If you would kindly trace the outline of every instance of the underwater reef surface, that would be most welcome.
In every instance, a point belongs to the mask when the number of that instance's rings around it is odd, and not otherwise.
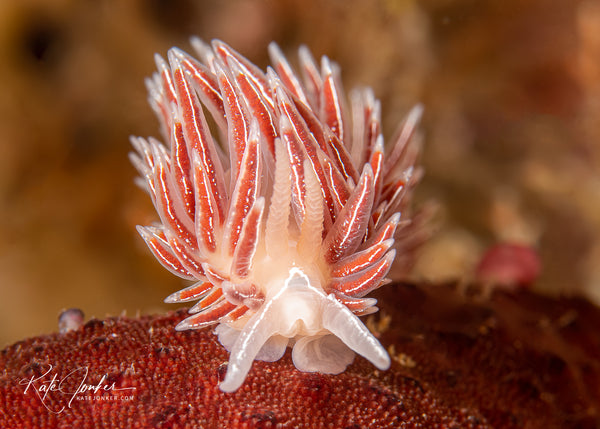
[[[174,325],[187,315],[184,309],[161,316],[117,317],[90,321],[67,333],[46,335],[17,342],[0,351],[0,427],[25,428],[70,427],[169,428],[202,427],[256,428],[285,427],[386,428],[600,428],[600,310],[583,299],[550,299],[522,289],[515,291],[496,290],[486,299],[475,288],[452,285],[392,284],[375,292],[381,311],[366,321],[392,356],[392,369],[379,372],[361,356],[340,376],[296,371],[289,352],[278,362],[255,362],[244,384],[236,393],[226,394],[217,388],[225,373],[228,356],[210,328],[196,331],[175,332]]]

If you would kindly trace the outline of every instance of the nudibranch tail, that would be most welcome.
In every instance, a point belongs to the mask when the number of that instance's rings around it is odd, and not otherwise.
[[[166,145],[155,139],[131,138],[136,153],[129,157],[141,175],[137,182],[149,193],[161,223],[137,229],[160,264],[176,275],[196,283],[166,297],[168,303],[197,301],[176,330],[197,329],[217,324],[218,339],[230,353],[227,373],[219,388],[231,393],[243,383],[254,360],[277,361],[292,346],[292,359],[299,370],[340,373],[352,362],[357,352],[382,370],[390,366],[388,353],[357,317],[377,311],[376,300],[365,295],[384,284],[396,256],[405,264],[427,235],[419,229],[422,217],[410,218],[410,197],[423,172],[415,165],[419,150],[417,124],[423,110],[420,105],[412,109],[400,129],[391,148],[386,148],[381,131],[381,107],[370,89],[354,91],[347,105],[337,65],[324,56],[319,67],[306,47],[299,48],[300,75],[296,73],[276,43],[268,47],[273,66],[264,72],[223,42],[215,41],[210,46],[196,38],[191,41],[201,61],[174,47],[168,54],[168,61],[156,55],[157,72],[146,81],[150,105],[158,116]]]

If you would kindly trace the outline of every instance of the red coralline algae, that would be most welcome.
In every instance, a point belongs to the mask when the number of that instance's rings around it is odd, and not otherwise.
[[[163,316],[119,317],[90,321],[77,330],[28,339],[9,346],[0,353],[0,428],[95,427],[136,428],[265,428],[274,427],[397,428],[599,428],[600,420],[600,310],[581,299],[550,299],[524,291],[514,292],[496,291],[486,303],[476,302],[456,292],[455,286],[393,284],[376,293],[382,311],[367,322],[390,353],[393,362],[390,371],[378,371],[360,357],[340,376],[301,372],[295,369],[288,352],[279,362],[254,362],[245,384],[235,393],[225,394],[217,388],[225,373],[228,355],[210,329],[176,332],[171,327],[187,315],[183,310]],[[73,395],[79,385],[88,392]]]

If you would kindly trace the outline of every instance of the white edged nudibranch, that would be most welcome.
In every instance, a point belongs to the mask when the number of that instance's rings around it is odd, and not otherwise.
[[[139,182],[149,193],[162,223],[137,229],[163,267],[194,284],[167,297],[166,303],[198,301],[176,330],[199,329],[215,324],[219,342],[231,353],[226,375],[219,388],[228,393],[240,388],[254,360],[277,361],[291,346],[293,362],[299,370],[336,374],[344,371],[358,353],[383,370],[390,366],[390,357],[358,317],[377,311],[376,300],[364,296],[386,282],[386,276],[396,256],[403,259],[416,240],[410,235],[411,221],[405,219],[412,190],[420,177],[420,169],[414,167],[418,151],[415,129],[423,108],[415,106],[404,121],[392,146],[385,150],[380,123],[380,105],[370,89],[357,90],[351,95],[350,118],[337,65],[324,56],[319,69],[307,48],[300,48],[299,61],[302,74],[298,77],[276,44],[268,46],[273,65],[265,73],[220,40],[210,46],[195,38],[191,41],[201,61],[174,47],[168,52],[168,62],[156,55],[157,71],[147,82],[150,103],[159,118],[167,145],[153,139],[131,138],[137,153],[130,157],[141,175]]]

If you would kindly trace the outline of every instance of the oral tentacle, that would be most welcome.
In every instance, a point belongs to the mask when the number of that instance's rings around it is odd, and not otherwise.
[[[388,369],[391,363],[388,353],[379,342],[357,316],[352,313],[349,309],[338,301],[333,294],[330,294],[323,309],[322,318],[323,327],[336,336],[342,341],[351,349],[370,361],[378,368],[382,370]]]
[[[238,389],[245,379],[253,363],[261,349],[270,338],[277,333],[278,325],[273,323],[273,314],[275,311],[273,300],[267,304],[250,318],[242,330],[232,347],[226,375],[223,381],[219,384],[219,388],[224,392],[232,392]]]

